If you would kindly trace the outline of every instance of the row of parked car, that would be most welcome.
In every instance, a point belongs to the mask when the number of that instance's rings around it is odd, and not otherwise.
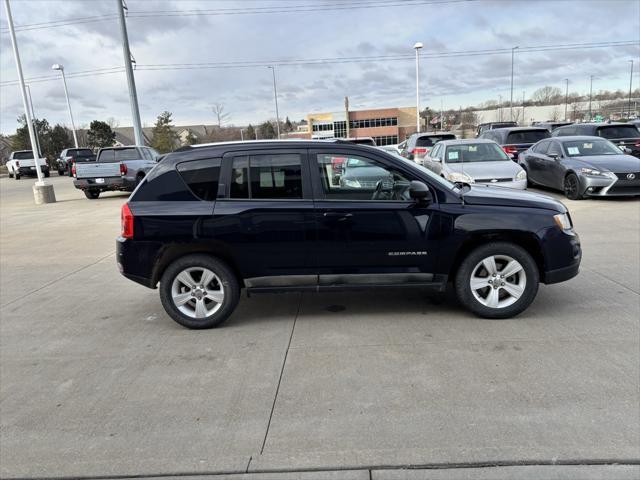
[[[598,196],[640,196],[640,132],[635,125],[620,123],[586,123],[578,124],[545,122],[531,127],[505,126],[505,122],[480,125],[477,139],[458,140],[453,133],[445,132],[414,133],[404,142],[398,145],[381,148],[413,161],[452,182],[490,184],[524,190],[528,186],[537,185],[563,191],[567,198],[574,200]]]

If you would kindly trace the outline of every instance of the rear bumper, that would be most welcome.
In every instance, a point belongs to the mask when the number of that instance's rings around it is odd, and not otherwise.
[[[19,167],[18,169],[18,173],[23,176],[36,176],[37,174],[36,168],[27,166],[28,167]],[[49,171],[49,166],[47,165],[41,165],[40,168],[43,173]]]
[[[78,179],[74,180],[74,187],[83,191],[88,190],[111,191],[123,191],[130,192],[135,189],[135,181],[131,181],[124,177],[110,177],[102,179],[103,181],[101,184],[96,178]]]
[[[156,287],[156,283],[153,278],[153,270],[162,245],[160,242],[142,241],[135,241],[128,239],[118,237],[116,241],[116,257],[118,269],[122,275],[131,280],[144,286],[152,289]]]

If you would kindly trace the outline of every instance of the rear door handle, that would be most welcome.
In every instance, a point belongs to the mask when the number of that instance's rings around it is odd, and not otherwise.
[[[347,219],[353,217],[352,213],[331,212],[326,212],[322,215],[326,218],[330,218]]]

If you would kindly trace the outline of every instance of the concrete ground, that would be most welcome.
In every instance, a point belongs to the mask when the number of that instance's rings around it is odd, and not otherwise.
[[[114,261],[114,238],[119,234],[119,209],[127,195],[110,193],[92,202],[73,189],[70,178],[52,176],[58,203],[34,206],[30,180],[0,179],[0,477],[212,475],[216,478],[373,478],[377,479],[640,478],[640,200],[566,201],[584,245],[582,273],[570,282],[541,287],[535,303],[516,320],[481,320],[461,309],[452,298],[439,305],[421,291],[262,295],[242,299],[235,315],[220,329],[190,332],[174,323],[163,311],[157,293],[120,277]]]

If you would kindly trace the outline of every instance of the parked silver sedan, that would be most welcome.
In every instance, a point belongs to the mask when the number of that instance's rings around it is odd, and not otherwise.
[[[512,161],[496,142],[483,139],[475,139],[471,140],[449,140],[438,142],[428,155],[424,157],[423,166],[452,182],[481,183],[524,190],[527,185],[527,178],[525,170],[516,163]]]

